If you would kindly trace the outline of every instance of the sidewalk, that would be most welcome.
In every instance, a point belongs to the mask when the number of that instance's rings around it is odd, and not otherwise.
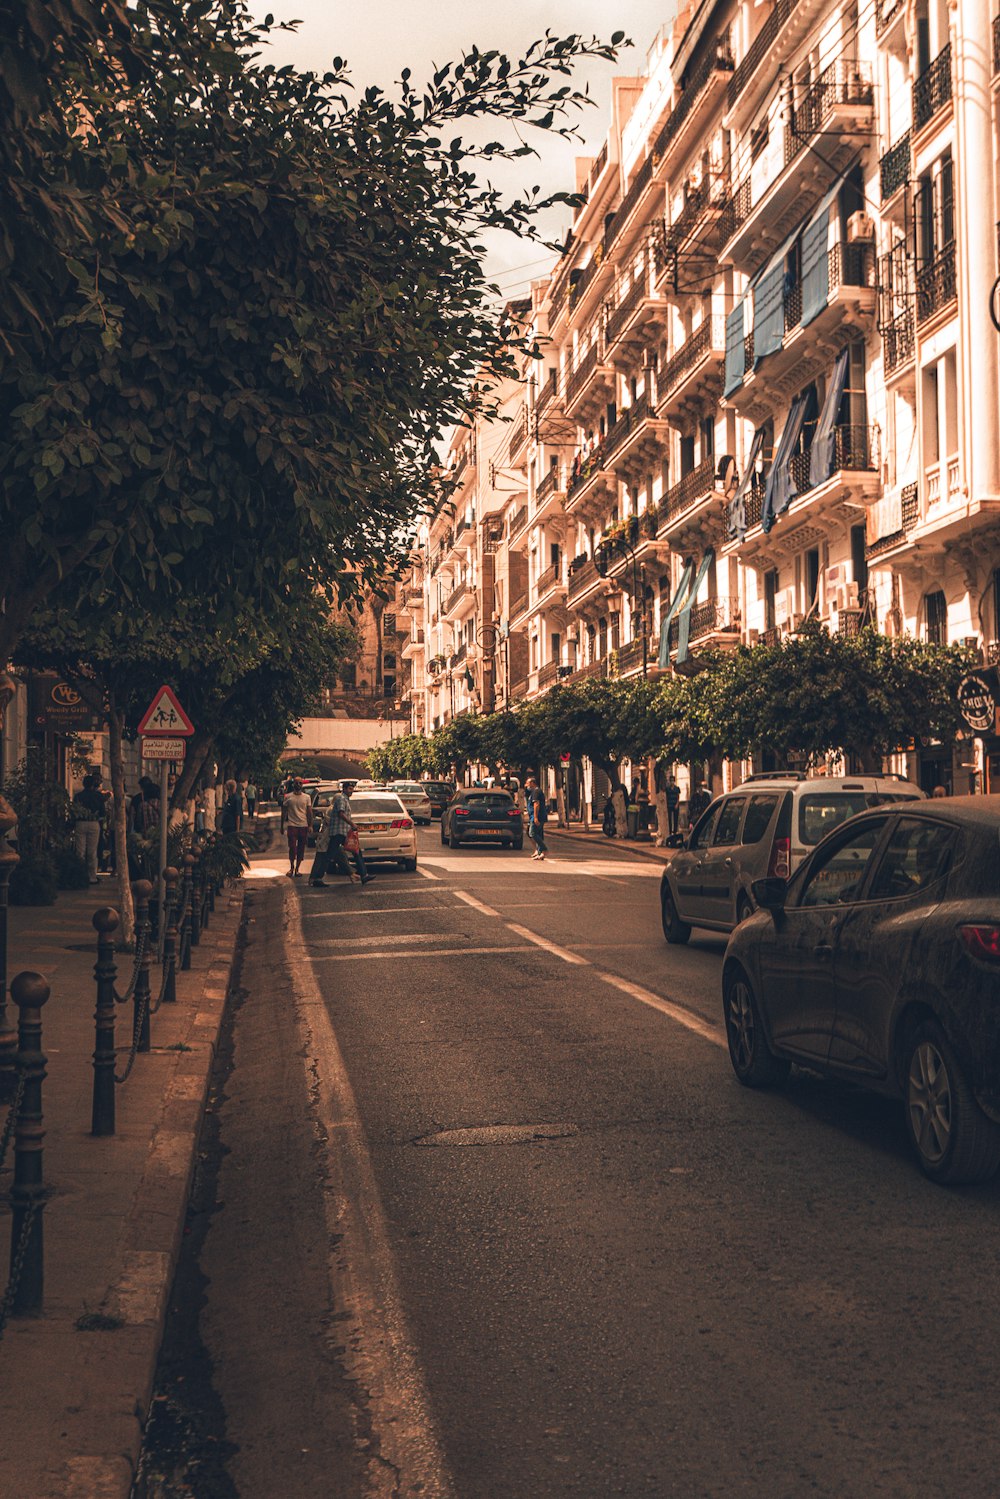
[[[545,824],[545,838],[568,838],[590,844],[594,850],[610,855],[616,852],[650,858],[661,863],[667,863],[677,850],[657,847],[653,840],[625,840],[605,837],[600,824],[593,824],[588,831],[580,824],[573,824],[568,828],[559,827],[551,820]]]
[[[117,1134],[101,1139],[90,1136],[95,996],[93,910],[114,901],[114,883],[102,880],[99,887],[62,894],[52,908],[10,909],[8,980],[25,968],[43,973],[52,991],[42,1014],[48,1076],[44,1084],[45,1290],[43,1317],[9,1321],[0,1349],[0,1493],[24,1499],[128,1499],[142,1438],[167,1302],[183,1230],[202,1117],[242,912],[243,892],[240,883],[222,892],[187,973],[177,972],[177,1005],[164,1005],[151,1019],[152,1050],[138,1057],[128,1081],[116,1089]],[[0,1178],[0,1296],[7,1278],[13,1145]],[[132,1006],[118,1009],[119,1066],[128,1059]],[[124,991],[131,971],[131,955],[119,954],[117,988]],[[150,972],[154,1003],[159,991],[160,968]]]

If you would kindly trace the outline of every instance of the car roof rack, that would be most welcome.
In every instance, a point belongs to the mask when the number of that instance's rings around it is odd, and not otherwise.
[[[744,778],[743,784],[760,781],[789,780],[799,782],[808,779],[807,773],[798,771],[785,770],[783,771],[761,772],[753,773]]]

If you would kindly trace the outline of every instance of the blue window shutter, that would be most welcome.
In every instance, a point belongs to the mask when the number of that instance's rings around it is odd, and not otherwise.
[[[772,264],[761,278],[754,291],[754,368],[757,368],[762,358],[780,348],[784,337],[784,258],[783,254],[776,264]]]
[[[810,450],[810,484],[814,487],[826,481],[832,473],[836,422],[846,382],[849,363],[849,349],[845,348],[839,356],[831,377]]]
[[[759,428],[755,431],[745,470],[735,495],[729,505],[728,518],[728,535],[742,541],[746,531],[746,499],[751,489],[756,463],[763,443],[764,429]]]
[[[691,611],[701,585],[715,556],[714,548],[709,547],[705,553],[688,595],[678,615],[678,645],[676,663],[680,665],[687,660],[691,617]]]
[[[765,533],[769,532],[775,520],[787,507],[792,497],[791,477],[789,468],[792,452],[799,438],[805,418],[807,399],[806,394],[796,396],[789,412],[767,481],[762,511],[762,527]]]
[[[687,559],[679,584],[666,614],[661,622],[658,666],[662,669],[668,669],[670,664],[669,632],[671,623],[687,596],[694,568],[693,560]]]
[[[725,347],[725,373],[724,396],[728,397],[734,391],[743,383],[744,371],[744,305],[742,300],[726,318]]]
[[[837,195],[844,179],[840,177],[823,199],[803,232],[802,241],[802,326],[808,326],[827,304],[829,295],[829,209]]]

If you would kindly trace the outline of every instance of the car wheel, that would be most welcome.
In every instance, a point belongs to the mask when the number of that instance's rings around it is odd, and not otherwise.
[[[750,897],[745,893],[741,893],[736,905],[736,924],[741,925],[756,909]]]
[[[440,837],[442,846],[446,845],[446,839],[445,826],[442,819],[440,830]]]
[[[417,868],[417,859],[414,857],[404,859],[400,861],[400,866],[404,872],[416,872]]]
[[[515,840],[512,845],[512,848],[517,851],[523,851],[523,839],[519,840]]]
[[[790,1062],[772,1054],[765,1035],[758,1005],[750,980],[742,968],[733,968],[724,980],[724,1014],[730,1059],[737,1077],[744,1086],[759,1088],[777,1085],[785,1081],[790,1070]]]
[[[680,919],[669,890],[664,889],[661,898],[661,918],[663,933],[668,944],[675,945],[686,944],[691,936],[692,927]]]
[[[959,1184],[986,1180],[994,1175],[1000,1165],[1000,1128],[981,1111],[952,1049],[939,1026],[929,1019],[916,1027],[908,1039],[905,1051],[904,1090],[907,1126],[922,1170],[930,1179],[942,1184]]]
[[[460,846],[460,840],[453,830],[449,835],[448,842],[448,846],[453,850],[457,850]]]

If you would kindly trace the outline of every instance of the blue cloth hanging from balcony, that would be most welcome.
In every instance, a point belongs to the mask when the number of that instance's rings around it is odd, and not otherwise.
[[[742,299],[726,318],[725,345],[725,370],[724,397],[728,397],[743,383],[744,373],[744,303]]]
[[[782,347],[785,329],[786,258],[801,230],[797,226],[754,280],[750,289],[753,295],[754,327],[754,370],[762,359]]]
[[[796,397],[789,412],[767,480],[762,510],[762,528],[765,533],[769,532],[776,518],[786,510],[796,491],[790,470],[790,460],[800,437],[806,414],[808,395],[804,393]]]
[[[743,541],[747,527],[746,520],[746,500],[752,486],[757,462],[764,441],[764,427],[759,427],[755,431],[745,469],[738,488],[730,503],[728,511],[728,536]]]
[[[802,241],[802,326],[808,326],[827,305],[829,297],[829,208],[840,191],[844,179],[841,175],[823,199],[803,232]]]
[[[658,663],[659,668],[665,670],[670,667],[670,647],[669,640],[671,623],[687,596],[694,569],[693,559],[687,559],[679,584],[666,614],[661,621]]]
[[[849,348],[841,350],[833,370],[810,450],[810,462],[809,475],[811,487],[815,487],[829,479],[833,469],[836,425],[846,383],[849,364]]]
[[[704,555],[687,597],[683,604],[677,617],[678,627],[678,644],[675,665],[680,665],[687,661],[691,621],[691,611],[697,597],[701,585],[715,557],[714,548],[709,547]]]

